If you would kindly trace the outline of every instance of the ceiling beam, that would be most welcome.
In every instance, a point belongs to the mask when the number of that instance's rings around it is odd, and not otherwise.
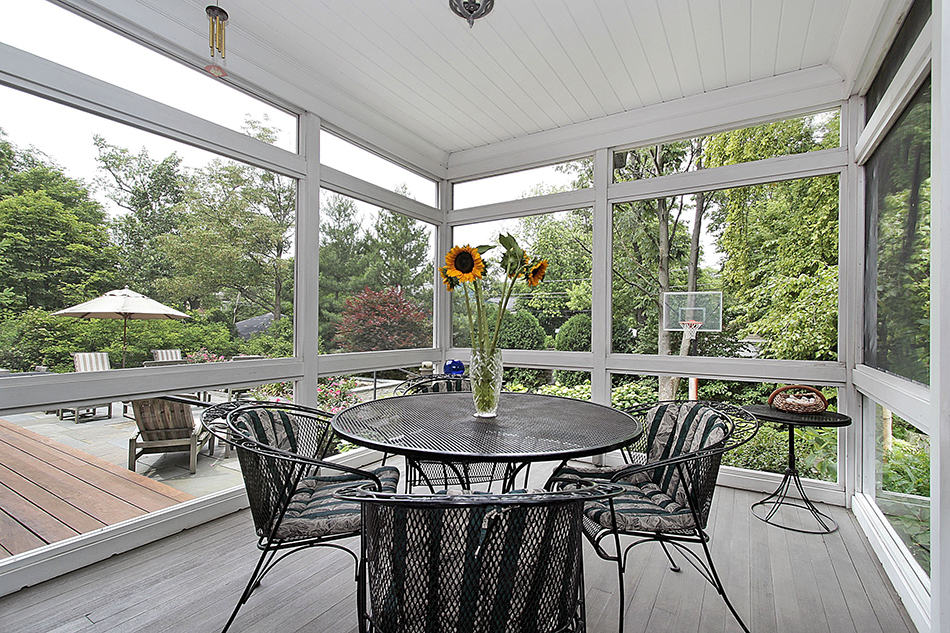
[[[705,93],[571,125],[481,147],[452,153],[449,158],[449,179],[456,180],[545,164],[591,154],[597,148],[656,143],[703,134],[728,128],[742,127],[759,121],[784,118],[798,114],[836,106],[847,97],[847,87],[841,75],[828,65],[813,68],[716,90]]]

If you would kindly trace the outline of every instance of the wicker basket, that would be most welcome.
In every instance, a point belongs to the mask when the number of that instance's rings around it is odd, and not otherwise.
[[[768,399],[768,404],[778,410],[796,413],[821,413],[827,409],[828,403],[824,395],[817,389],[803,385],[788,385],[772,392]]]

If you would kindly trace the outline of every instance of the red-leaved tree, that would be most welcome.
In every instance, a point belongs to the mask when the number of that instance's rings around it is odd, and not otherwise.
[[[337,342],[343,351],[351,352],[401,349],[432,346],[432,332],[429,317],[416,303],[404,296],[400,288],[392,287],[377,291],[367,288],[346,300],[341,322],[335,333]]]

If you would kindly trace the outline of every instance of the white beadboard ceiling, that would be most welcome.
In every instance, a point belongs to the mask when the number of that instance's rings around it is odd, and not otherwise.
[[[907,0],[496,0],[494,11],[471,28],[450,11],[445,0],[219,0],[231,15],[228,31],[229,55],[240,57],[321,100],[334,111],[372,127],[398,128],[403,143],[416,145],[421,153],[439,151],[448,155],[752,81],[822,66],[833,69],[851,87],[874,38],[883,30],[893,32]],[[206,50],[205,0],[88,0],[121,17],[141,20],[141,6],[177,24],[180,32],[194,32],[194,42],[174,42],[198,55]],[[332,114],[321,113],[328,122],[346,128],[346,121],[335,121]]]

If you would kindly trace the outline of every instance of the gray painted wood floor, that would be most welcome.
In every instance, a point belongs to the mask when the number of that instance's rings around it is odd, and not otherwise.
[[[223,626],[258,556],[249,512],[245,510],[0,599],[0,630],[5,633],[158,632],[214,632]],[[823,508],[840,523],[840,531],[828,536],[797,534],[765,525],[752,517],[748,509],[762,494],[719,487],[710,520],[713,556],[735,605],[755,633],[899,633],[915,630],[852,515],[842,507]],[[232,632],[355,631],[354,569],[351,559],[339,551],[315,549],[292,555],[270,574],[238,616]],[[626,578],[626,633],[740,632],[714,590],[686,565],[681,573],[671,572],[661,548],[650,543],[633,549]],[[586,560],[588,632],[615,633],[617,626],[616,570],[589,551]]]

